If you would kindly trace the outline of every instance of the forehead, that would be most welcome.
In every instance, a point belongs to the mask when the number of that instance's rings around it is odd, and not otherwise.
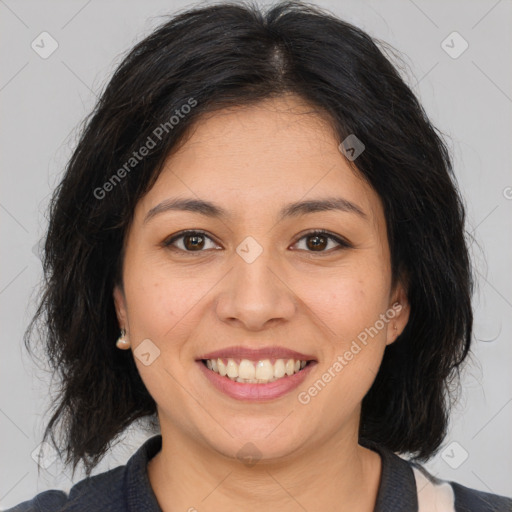
[[[330,123],[316,108],[293,96],[286,96],[267,100],[253,105],[226,109],[203,115],[194,125],[178,149],[172,152],[155,184],[139,205],[145,214],[158,203],[170,197],[182,196],[208,199],[217,204],[226,205],[225,209],[246,214],[281,209],[282,204],[300,200],[339,196],[357,205],[371,217],[382,213],[378,196],[350,165],[338,149],[339,141]]]

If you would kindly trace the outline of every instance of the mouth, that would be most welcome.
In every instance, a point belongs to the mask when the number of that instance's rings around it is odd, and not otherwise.
[[[309,366],[318,363],[314,356],[303,353],[283,347],[275,346],[252,348],[241,345],[237,345],[201,355],[196,361],[201,363],[209,370],[222,377],[238,383],[251,384],[266,384],[291,377],[296,374],[301,372]]]
[[[196,364],[208,383],[220,393],[232,399],[245,402],[267,402],[283,398],[305,382],[313,371],[318,362],[312,359],[276,358],[253,359],[230,357],[209,357],[196,360]]]
[[[245,358],[227,358],[219,357],[199,360],[207,369],[221,376],[234,382],[246,384],[266,384],[288,378],[303,371],[309,366],[316,364],[317,360],[309,359],[281,358],[269,358],[253,360]]]

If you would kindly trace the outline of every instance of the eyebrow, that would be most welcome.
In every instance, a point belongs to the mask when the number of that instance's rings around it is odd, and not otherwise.
[[[339,197],[328,197],[330,198],[316,199],[296,202],[285,205],[279,213],[278,222],[290,217],[297,217],[302,215],[325,211],[330,211],[334,210],[356,214],[364,219],[368,218],[365,212],[354,203],[346,199]],[[208,217],[228,219],[233,217],[231,213],[220,206],[208,201],[189,198],[168,198],[149,210],[144,219],[143,223],[146,223],[159,214],[169,211],[187,211],[200,214]]]

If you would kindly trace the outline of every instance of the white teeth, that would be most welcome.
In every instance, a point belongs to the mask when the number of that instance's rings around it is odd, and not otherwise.
[[[249,383],[268,383],[284,377],[293,375],[305,367],[308,362],[292,359],[276,359],[273,365],[269,359],[260,360],[256,362],[246,359],[242,359],[238,365],[233,358],[227,358],[227,364],[220,358],[206,361],[206,366],[211,370],[236,382]]]
[[[227,374],[227,368],[222,359],[218,359],[217,361],[218,369],[218,373],[222,376],[226,376]]]
[[[243,359],[240,363],[238,370],[238,377],[245,379],[254,379],[258,373],[253,364],[253,363],[246,359]],[[257,378],[262,378],[258,376]]]
[[[235,379],[239,376],[238,373],[238,366],[233,359],[228,359],[227,366],[227,376],[230,378]]]
[[[274,375],[276,378],[280,378],[284,377],[285,373],[286,373],[284,360],[280,359],[277,359],[274,365]]]
[[[258,361],[256,365],[256,379],[261,380],[270,380],[273,376],[274,371],[273,366],[268,359],[262,361]],[[246,360],[250,365],[250,362]]]

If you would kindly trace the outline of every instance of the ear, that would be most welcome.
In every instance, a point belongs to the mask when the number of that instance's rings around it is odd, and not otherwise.
[[[409,319],[410,307],[404,284],[400,280],[394,290],[390,298],[389,306],[386,315],[389,320],[387,327],[387,338],[386,345],[389,345],[395,341],[405,328]]]
[[[123,328],[129,331],[128,326],[128,318],[126,304],[126,300],[121,285],[115,285],[113,292],[113,296],[116,312],[117,317],[120,328]]]

